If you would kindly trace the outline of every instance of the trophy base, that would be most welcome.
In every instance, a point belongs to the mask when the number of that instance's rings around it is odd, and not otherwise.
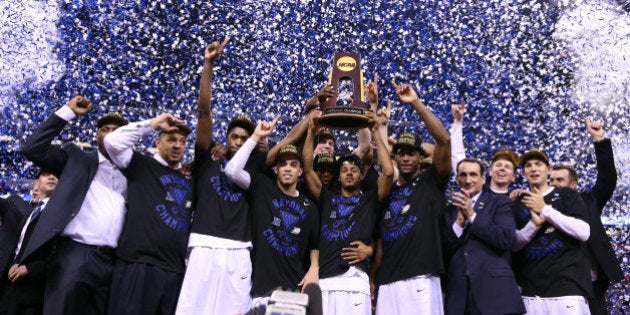
[[[325,109],[323,114],[318,119],[318,123],[332,129],[361,129],[369,126],[369,120],[367,116],[365,116],[365,110],[361,108],[344,106],[338,106],[336,107],[329,107]]]

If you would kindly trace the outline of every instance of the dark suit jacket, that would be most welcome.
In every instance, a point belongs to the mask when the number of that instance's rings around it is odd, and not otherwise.
[[[614,162],[613,152],[610,139],[605,139],[599,142],[594,142],[597,162],[597,176],[595,184],[591,191],[585,191],[580,194],[586,205],[589,215],[590,235],[587,243],[601,271],[599,277],[605,276],[610,282],[620,282],[623,278],[623,274],[616,256],[611,246],[610,240],[601,221],[601,216],[603,208],[611,197],[616,187],[617,174]]]
[[[29,241],[41,215],[32,219],[27,226],[21,248],[17,258],[28,270],[28,274],[11,283],[7,279],[8,271],[10,267],[10,262],[5,269],[2,276],[6,282],[6,289],[2,296],[0,303],[4,306],[12,303],[16,303],[35,306],[36,305],[43,305],[45,287],[47,260],[51,252],[50,242],[40,248],[31,255],[25,259],[20,258],[24,252],[26,245]],[[24,225],[28,219],[28,214],[24,219],[17,233],[17,238],[12,249],[14,252],[17,245],[17,241]]]
[[[19,195],[12,195],[5,199],[0,198],[0,214],[2,217],[2,225],[0,228],[0,270],[4,270],[12,260],[14,250],[20,234],[23,222],[31,211],[30,205],[23,200]]]
[[[27,138],[22,147],[22,152],[38,166],[47,169],[59,178],[57,186],[40,217],[37,225],[34,230],[30,241],[27,245],[20,262],[26,259],[41,247],[48,243],[65,228],[78,212],[98,168],[98,155],[97,151],[86,153],[72,143],[61,148],[51,145],[51,141],[63,130],[68,122],[53,114]]]
[[[447,207],[445,214],[445,223],[444,236],[445,252],[450,256],[446,281],[445,314],[464,314],[467,297],[467,277],[470,284],[476,305],[482,314],[506,314],[525,313],[525,308],[511,266],[511,249],[515,239],[515,222],[513,217],[512,202],[508,197],[498,196],[484,190],[474,206],[476,214],[475,220],[467,228],[459,239],[452,230],[452,226],[456,218],[457,209],[452,206]]]

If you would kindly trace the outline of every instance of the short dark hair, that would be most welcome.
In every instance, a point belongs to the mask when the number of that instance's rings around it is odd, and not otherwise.
[[[483,164],[480,160],[473,158],[465,158],[458,162],[456,169],[457,173],[459,172],[459,168],[462,163],[466,162],[471,163],[475,163],[479,165],[480,171],[480,175],[483,176],[485,175],[485,168]]]
[[[558,170],[567,170],[569,175],[569,182],[573,182],[578,183],[578,177],[577,173],[572,166],[566,165],[555,165],[554,167],[553,165],[553,170],[557,171]]]

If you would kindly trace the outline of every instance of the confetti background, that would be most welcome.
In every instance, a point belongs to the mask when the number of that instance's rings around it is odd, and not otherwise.
[[[91,98],[97,110],[72,122],[58,142],[75,141],[88,148],[95,145],[95,119],[108,111],[119,111],[132,121],[150,118],[162,112],[174,113],[194,128],[196,100],[205,44],[228,35],[233,37],[215,68],[213,109],[217,140],[223,141],[227,122],[236,115],[245,114],[256,120],[282,116],[277,139],[302,118],[304,102],[326,83],[334,51],[359,51],[365,78],[380,74],[379,89],[381,100],[396,99],[389,80],[412,84],[448,129],[452,121],[450,106],[464,98],[468,104],[464,122],[465,143],[468,154],[488,161],[493,151],[506,147],[519,152],[536,147],[548,153],[554,163],[573,162],[581,177],[580,188],[589,190],[596,176],[593,145],[583,123],[588,116],[602,121],[613,144],[620,182],[603,215],[627,276],[630,271],[629,209],[630,161],[630,0],[571,1],[430,0],[362,1],[340,0],[288,1],[100,0],[68,1],[3,0],[0,6],[0,110],[0,143],[1,149],[0,194],[29,192],[35,172],[32,164],[23,158],[18,145],[35,127],[77,93]],[[430,139],[411,108],[395,101],[390,132],[394,136],[405,131],[417,132]],[[610,290],[610,310],[615,314],[630,313],[630,292],[627,280]],[[356,133],[338,132],[339,148],[356,147]],[[138,148],[150,148],[152,139],[145,139]]]

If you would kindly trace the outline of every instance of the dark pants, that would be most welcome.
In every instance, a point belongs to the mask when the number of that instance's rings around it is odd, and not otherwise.
[[[118,260],[115,265],[112,281],[112,285],[108,311],[112,315],[161,314],[170,315],[175,312],[180,290],[183,280],[183,274],[178,273],[142,263],[130,263]]]
[[[11,303],[11,304],[2,306],[0,310],[0,315],[42,315],[42,305],[31,305],[16,303]]]
[[[593,288],[594,297],[589,299],[589,308],[592,315],[601,315],[608,314],[606,300],[605,295],[608,289],[610,284],[607,279],[599,279],[592,282]]]
[[[60,238],[57,247],[57,251],[53,254],[48,271],[44,304],[44,314],[56,315],[61,314],[106,314],[109,291],[114,261],[113,249],[82,244],[66,238]]]

